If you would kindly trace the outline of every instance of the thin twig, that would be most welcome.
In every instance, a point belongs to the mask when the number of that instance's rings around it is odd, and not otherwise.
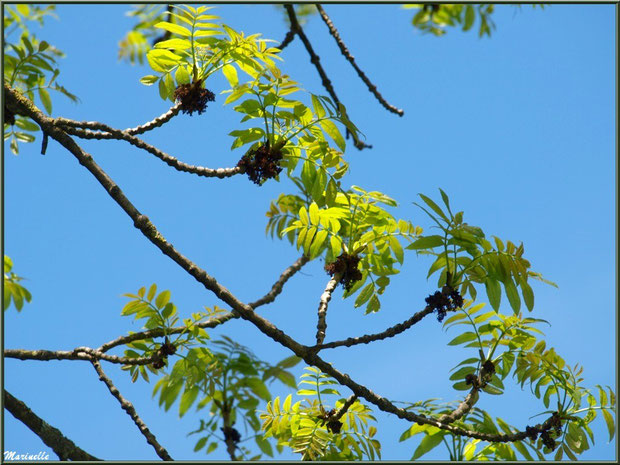
[[[327,26],[332,36],[335,40],[339,47],[343,56],[349,61],[361,79],[367,86],[369,90],[381,104],[387,110],[400,116],[404,116],[404,111],[395,107],[387,102],[378,91],[376,85],[373,84],[366,75],[359,67],[343,41],[329,16],[326,13],[320,4],[315,4],[315,5],[319,12],[321,17]]]
[[[342,273],[335,273],[333,277],[328,282],[322,295],[321,294],[318,310],[318,315],[316,339],[316,344],[321,345],[325,338],[327,325],[326,318],[327,311],[329,302],[336,287],[342,276]]]
[[[147,143],[142,140],[123,131],[115,129],[101,123],[97,123],[98,126],[105,127],[104,132],[94,131],[86,129],[80,129],[71,125],[66,124],[67,120],[63,118],[57,118],[58,123],[66,133],[85,139],[114,139],[123,140],[154,155],[165,163],[179,171],[199,175],[197,176],[224,178],[233,176],[242,173],[242,169],[238,167],[228,168],[221,168],[215,169],[187,164]]]
[[[253,302],[249,303],[249,307],[255,308],[273,302],[278,295],[282,292],[283,287],[287,281],[305,265],[310,260],[304,255],[303,255],[283,272],[279,278],[274,284],[269,292],[264,296]]]
[[[408,319],[401,323],[395,325],[379,333],[347,338],[348,339],[322,344],[318,344],[310,348],[311,350],[318,351],[325,349],[329,349],[344,346],[349,347],[360,344],[366,344],[375,341],[393,337],[405,331],[411,327],[433,311],[432,307],[427,306],[424,310],[418,312]]]
[[[294,8],[291,4],[285,4],[284,6],[288,14],[291,25],[291,29],[299,36],[310,56],[310,60],[314,65],[321,78],[322,84],[330,95],[336,105],[341,103],[336,94],[331,82],[321,64],[320,63],[320,57],[315,52],[309,40],[298,21],[295,13]],[[355,146],[360,150],[364,148],[371,148],[372,146],[366,144],[357,138],[356,134],[351,133],[353,137]],[[350,133],[347,129],[347,134]]]
[[[286,33],[285,37],[277,48],[281,51],[289,45],[294,39],[296,34],[295,30],[292,28]]]
[[[110,379],[106,376],[97,360],[93,360],[92,363],[99,376],[99,378],[108,388],[110,392],[119,402],[122,408],[132,419],[149,444],[152,446],[157,454],[162,460],[169,461],[173,460],[165,449],[158,442],[141,418],[137,414],[135,409],[131,403],[121,395]]]
[[[137,135],[154,129],[161,126],[171,120],[174,116],[178,115],[181,109],[181,103],[177,103],[163,114],[141,125],[131,128],[124,129],[121,132],[131,135]],[[58,118],[58,123],[61,125],[84,129],[88,129],[108,132],[109,126],[96,121],[77,121],[64,118]],[[116,138],[111,135],[107,135],[102,138]]]
[[[80,448],[72,441],[63,435],[61,431],[47,423],[33,412],[25,403],[11,395],[8,391],[4,390],[4,407],[17,419],[23,423],[32,431],[48,446],[57,454],[60,460],[85,461],[97,461],[101,460],[84,451]]]
[[[397,407],[387,399],[376,394],[366,387],[352,380],[350,376],[339,371],[331,364],[320,358],[314,350],[296,341],[274,325],[254,312],[253,308],[239,300],[213,277],[177,251],[159,232],[146,216],[141,214],[106,173],[94,162],[93,158],[78,145],[61,129],[55,126],[53,119],[46,116],[29,100],[6,84],[4,86],[6,103],[11,111],[28,116],[36,122],[73,155],[97,180],[106,190],[115,202],[125,211],[145,237],[205,287],[226,303],[244,319],[250,322],[265,335],[289,349],[308,364],[319,369],[342,385],[350,388],[353,393],[373,404],[383,411],[412,422],[434,426],[454,434],[478,439],[490,442],[506,442],[521,441],[528,436],[528,432],[522,431],[506,434],[492,434],[469,430],[440,422],[434,419]],[[553,418],[549,418],[542,427],[549,424]]]

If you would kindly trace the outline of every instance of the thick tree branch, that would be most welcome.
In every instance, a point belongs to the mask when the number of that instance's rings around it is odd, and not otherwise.
[[[61,431],[47,423],[38,416],[23,402],[11,395],[8,391],[4,390],[4,407],[17,419],[23,423],[31,430],[48,446],[56,453],[61,460],[84,461],[99,461],[99,459],[86,452],[80,448],[72,441],[63,435]]]
[[[56,121],[66,133],[85,139],[111,139],[124,140],[135,146],[152,154],[170,166],[181,172],[186,172],[200,176],[224,178],[233,176],[242,173],[242,169],[238,167],[213,169],[204,167],[186,164],[140,139],[125,132],[117,129],[112,128],[102,123],[92,123],[105,132],[92,131],[87,129],[80,129],[72,125],[66,124],[69,120],[62,118],[57,118]]]
[[[157,354],[150,357],[131,358],[125,357],[120,357],[103,353],[100,349],[94,349],[86,347],[80,347],[70,351],[33,350],[11,349],[5,349],[4,356],[8,358],[13,358],[21,360],[37,360],[41,361],[60,360],[84,360],[88,361],[95,360],[104,360],[112,363],[128,365],[147,365],[160,358]]]
[[[322,344],[318,344],[310,348],[311,350],[318,351],[325,349],[329,349],[343,346],[350,347],[359,344],[367,344],[374,341],[381,340],[395,336],[405,331],[424,318],[424,317],[433,312],[433,308],[428,306],[423,310],[418,312],[410,318],[379,333],[347,338],[348,339]]]
[[[381,410],[412,422],[431,425],[455,434],[491,442],[507,442],[523,440],[528,436],[525,431],[508,434],[488,434],[444,424],[435,419],[425,417],[397,407],[387,399],[376,394],[366,387],[355,382],[346,374],[341,373],[330,364],[317,356],[314,350],[297,342],[270,322],[254,312],[253,308],[237,299],[230,291],[218,283],[216,279],[177,251],[159,232],[146,216],[141,214],[106,173],[95,163],[91,155],[85,152],[61,129],[54,125],[54,120],[43,114],[31,101],[4,84],[6,103],[12,112],[30,117],[71,153],[75,156],[82,165],[92,174],[133,221],[135,227],[141,231],[145,237],[205,287],[226,303],[244,319],[255,325],[261,332],[290,350],[310,365],[316,367],[332,377],[342,385],[349,387],[356,395],[375,405]]]
[[[333,277],[328,282],[322,295],[321,294],[318,310],[318,315],[316,339],[318,345],[322,344],[325,338],[327,325],[326,318],[327,310],[330,299],[331,301],[332,294],[336,287],[342,276],[342,273],[335,273]]]
[[[400,116],[404,116],[404,111],[395,107],[387,102],[378,91],[376,85],[374,85],[356,63],[354,58],[349,51],[330,18],[326,13],[320,4],[316,4],[316,5],[321,17],[327,26],[332,36],[335,40],[343,55],[351,64],[356,71],[361,80],[366,84],[369,90],[381,104],[387,110]]]
[[[284,6],[288,14],[291,25],[291,30],[295,32],[301,39],[307,51],[310,56],[310,60],[317,70],[321,79],[323,85],[336,105],[341,103],[336,94],[331,82],[321,64],[320,63],[320,57],[315,52],[309,40],[298,21],[294,8],[291,4],[285,4]],[[365,148],[371,148],[372,146],[366,144],[359,140],[355,134],[351,133],[347,129],[347,134],[351,134],[353,137],[355,147],[361,150]]]
[[[119,402],[122,408],[132,419],[146,439],[148,443],[152,446],[157,454],[162,460],[169,461],[173,460],[165,449],[157,441],[154,435],[150,431],[146,425],[138,415],[135,410],[132,404],[121,395],[110,379],[106,376],[97,360],[93,360],[92,363],[99,376],[99,379],[106,384],[110,392]]]

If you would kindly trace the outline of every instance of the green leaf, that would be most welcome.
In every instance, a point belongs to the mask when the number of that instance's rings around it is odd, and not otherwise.
[[[473,25],[474,24],[475,16],[474,7],[471,5],[467,5],[466,7],[464,24],[462,30],[465,31],[469,30]]]
[[[380,308],[380,302],[376,294],[373,294],[367,306],[366,311],[367,315],[368,313],[377,312]]]
[[[515,285],[512,279],[508,278],[504,283],[504,287],[509,301],[512,308],[515,314],[518,314],[520,309],[520,304],[521,304],[519,295]]]
[[[414,250],[421,249],[428,249],[444,245],[444,237],[437,235],[430,236],[424,236],[419,238],[405,248]]]
[[[191,406],[195,400],[199,392],[199,386],[194,384],[189,390],[185,390],[181,398],[179,408],[179,416],[182,417],[187,411]]]
[[[50,96],[47,90],[43,88],[39,88],[38,92],[39,94],[40,99],[44,107],[48,114],[51,114],[52,110],[52,104]]]
[[[319,123],[323,129],[334,141],[341,151],[344,151],[346,145],[344,139],[342,135],[335,124],[330,120],[320,120]]]
[[[529,311],[532,311],[534,307],[534,294],[531,288],[525,279],[522,279],[520,282],[521,291],[526,305]]]
[[[413,456],[412,456],[411,460],[416,460],[433,449],[441,443],[445,434],[444,432],[438,432],[432,435],[426,435],[421,441],[419,445],[416,449]]]
[[[477,339],[476,334],[472,332],[466,332],[456,337],[447,344],[449,345],[456,345],[472,341]]]
[[[501,300],[501,287],[498,281],[490,278],[485,279],[485,286],[488,298],[492,306],[495,311],[499,311],[500,304]]]
[[[147,301],[151,301],[154,297],[157,291],[157,287],[156,284],[153,283],[150,287],[148,291],[146,299]]]
[[[194,452],[196,452],[203,448],[205,446],[208,439],[208,437],[201,437],[197,442],[194,448]]]
[[[359,294],[354,303],[355,308],[359,307],[368,301],[373,294],[375,289],[375,286],[373,282],[371,282],[363,288],[363,289]]]
[[[175,73],[175,78],[176,82],[180,85],[182,84],[186,84],[190,83],[191,79],[190,75],[185,67],[185,66],[180,65]]]
[[[168,302],[171,294],[169,290],[165,290],[159,294],[155,302],[155,306],[159,309],[163,308]]]
[[[190,30],[180,25],[167,22],[160,22],[154,25],[155,28],[163,29],[170,32],[186,37],[191,37],[192,34]],[[195,36],[198,37],[198,35]]]
[[[448,218],[447,217],[438,205],[432,200],[428,197],[423,194],[420,193],[418,194],[426,204],[442,218],[447,222],[449,222]]]
[[[228,81],[231,87],[233,87],[237,86],[239,81],[238,78],[237,72],[235,67],[229,64],[222,66],[222,71],[224,75]]]
[[[263,436],[259,435],[258,435],[256,436],[255,437],[255,441],[258,446],[263,453],[270,457],[273,457],[273,450],[271,445],[268,440],[266,440]]]
[[[263,381],[255,377],[250,378],[246,378],[245,382],[254,394],[260,398],[266,401],[271,401],[271,396],[269,391]]]
[[[153,84],[159,80],[159,77],[154,75],[148,75],[141,78],[140,81],[143,84],[149,86]]]
[[[615,423],[612,416],[607,409],[602,409],[602,413],[608,429],[609,435],[609,441],[611,442],[613,439],[615,435]]]

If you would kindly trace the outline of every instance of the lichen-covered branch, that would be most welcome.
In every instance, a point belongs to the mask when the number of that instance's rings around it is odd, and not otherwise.
[[[94,349],[86,347],[80,347],[70,351],[34,350],[10,349],[5,349],[4,354],[5,358],[13,358],[21,360],[36,360],[40,361],[61,360],[84,360],[88,361],[95,360],[104,360],[111,363],[130,365],[148,365],[159,358],[155,355],[148,357],[132,358],[115,356],[103,353],[100,349]]]
[[[360,78],[367,86],[369,90],[381,104],[387,110],[400,116],[404,116],[404,111],[388,103],[378,91],[377,86],[372,83],[363,71],[359,67],[340,36],[331,19],[326,13],[320,4],[315,4],[321,17],[327,26],[332,36],[335,40],[343,55],[351,64]]]
[[[463,401],[451,412],[447,414],[441,415],[438,419],[441,423],[448,424],[458,420],[461,418],[471,410],[479,399],[479,392],[478,388],[472,388]]]
[[[312,347],[310,349],[315,351],[319,351],[323,349],[328,349],[345,346],[345,347],[349,347],[360,344],[367,344],[374,341],[381,340],[395,336],[405,331],[424,318],[424,317],[433,312],[433,307],[428,306],[423,310],[418,312],[410,318],[379,333],[347,338],[348,339],[322,344],[322,343]]]
[[[327,311],[329,302],[338,283],[342,277],[342,273],[335,273],[333,277],[328,282],[322,295],[321,294],[318,310],[318,315],[316,339],[318,345],[322,344],[325,338],[327,325],[326,318]]]
[[[173,460],[165,449],[158,442],[155,437],[150,431],[146,425],[138,415],[135,409],[131,403],[121,395],[110,379],[106,376],[97,360],[93,360],[92,363],[99,376],[99,379],[106,385],[110,392],[119,402],[122,408],[132,419],[149,444],[152,446],[157,454],[162,460],[169,461]]]
[[[233,176],[242,173],[242,169],[238,167],[215,169],[187,164],[147,143],[140,139],[121,130],[115,129],[101,123],[96,123],[105,132],[94,131],[87,129],[80,129],[70,125],[64,124],[67,120],[63,118],[57,118],[57,121],[66,133],[85,139],[98,139],[96,140],[111,139],[124,140],[135,146],[148,152],[154,155],[165,163],[179,171],[194,174],[205,177],[216,177],[220,179]]]
[[[121,132],[131,135],[138,135],[154,129],[163,125],[179,114],[181,107],[181,103],[177,103],[168,110],[168,111],[148,122],[133,128],[126,128]],[[64,126],[68,126],[76,128],[96,130],[108,132],[109,126],[99,122],[93,121],[76,121],[64,118],[57,118],[58,123]],[[110,134],[103,137],[104,138],[116,138]]]
[[[310,60],[317,70],[321,79],[323,85],[337,106],[340,102],[341,103],[336,94],[332,84],[320,62],[320,57],[315,52],[309,40],[298,21],[294,8],[291,4],[285,4],[284,6],[287,12],[291,24],[291,28],[301,39],[307,51],[310,56]],[[372,147],[359,140],[355,134],[351,133],[353,137],[355,147],[359,149],[368,148]],[[346,134],[349,134],[348,129]]]
[[[32,431],[49,447],[57,454],[60,460],[85,461],[99,461],[99,459],[86,452],[80,448],[72,441],[63,435],[61,431],[47,423],[33,412],[25,403],[11,395],[8,391],[4,390],[4,406],[15,418],[23,423]]]

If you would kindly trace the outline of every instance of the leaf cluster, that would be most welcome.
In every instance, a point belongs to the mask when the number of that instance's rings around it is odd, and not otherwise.
[[[268,403],[266,410],[260,416],[265,437],[277,438],[277,448],[288,447],[301,455],[302,460],[374,460],[381,458],[381,447],[379,441],[375,439],[376,427],[368,423],[376,421],[368,407],[356,399],[338,419],[334,417],[347,402],[342,398],[337,399],[332,410],[325,401],[331,396],[341,396],[337,388],[338,383],[330,377],[314,367],[305,367],[306,373],[301,375],[300,387],[296,394],[303,399],[293,403],[292,395],[288,395],[282,402],[279,396]],[[339,426],[334,426],[337,421]]]

